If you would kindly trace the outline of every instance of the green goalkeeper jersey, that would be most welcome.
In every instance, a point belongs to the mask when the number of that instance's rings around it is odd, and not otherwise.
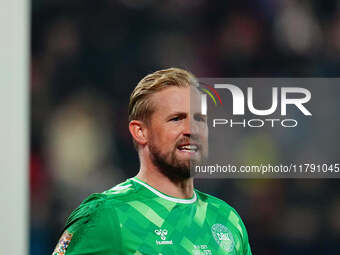
[[[94,194],[88,197],[70,216],[66,223],[65,230],[52,255],[83,255],[87,254],[98,255],[135,254],[151,255],[166,255],[183,254],[205,255],[209,254],[220,255],[224,254],[247,255],[251,253],[246,229],[240,217],[234,209],[223,201],[194,189],[193,198],[187,199],[181,199],[169,196],[164,194],[136,178],[132,178],[100,194]]]

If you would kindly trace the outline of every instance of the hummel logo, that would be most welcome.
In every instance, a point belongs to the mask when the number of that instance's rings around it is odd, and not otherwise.
[[[166,239],[166,234],[167,236],[168,232],[166,229],[161,230],[163,229],[156,229],[155,232],[157,235],[161,236],[161,239],[164,240]]]
[[[160,237],[162,241],[160,241],[156,240],[156,244],[159,245],[172,245],[173,243],[173,241],[172,240],[166,241],[166,235],[168,234],[168,230],[164,229],[157,229],[154,231],[156,235],[160,236]]]

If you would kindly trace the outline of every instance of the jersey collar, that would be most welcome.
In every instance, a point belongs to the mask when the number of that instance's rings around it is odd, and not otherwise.
[[[193,191],[193,197],[189,199],[182,199],[174,197],[169,196],[159,191],[142,181],[135,177],[134,177],[130,179],[130,180],[134,181],[148,189],[155,194],[160,197],[169,201],[176,202],[174,203],[190,204],[194,203],[197,199],[197,196],[195,191]]]

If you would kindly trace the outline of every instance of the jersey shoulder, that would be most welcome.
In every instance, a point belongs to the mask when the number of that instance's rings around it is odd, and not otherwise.
[[[226,208],[232,210],[234,210],[228,203],[223,200],[218,198],[214,196],[200,191],[195,189],[195,191],[197,195],[198,199],[202,200],[202,201],[206,202],[212,206],[214,206],[220,208]]]
[[[135,187],[128,182],[124,182],[105,192],[92,194],[87,198],[72,212],[67,221],[63,231],[63,234],[56,248],[57,254],[61,251],[65,252],[67,248],[67,255],[92,253],[94,246],[97,254],[112,254],[120,250],[121,244],[121,227],[116,212],[116,205],[121,203],[136,192],[133,192]]]
[[[66,229],[73,225],[78,225],[84,222],[86,222],[94,215],[100,214],[101,211],[108,211],[106,210],[114,211],[115,207],[116,207],[123,203],[138,199],[140,190],[139,190],[137,185],[132,181],[128,179],[124,182],[117,185],[112,188],[101,193],[96,193],[92,194],[85,199],[71,214],[68,219],[66,223],[65,229]]]
[[[207,202],[210,207],[211,208],[215,208],[219,211],[226,215],[231,220],[234,222],[242,222],[242,220],[240,216],[236,210],[233,207],[223,200],[216,197],[200,191],[196,190],[195,190],[198,197],[198,199],[202,200],[203,202]]]
[[[240,216],[236,210],[234,208],[224,201],[211,195],[201,192],[196,190],[196,191],[198,198],[204,202],[207,202],[208,206],[212,210],[217,211],[223,215],[227,220],[229,224],[233,225],[239,232],[243,240],[245,240],[246,245],[248,245],[248,238],[246,229],[242,220]]]

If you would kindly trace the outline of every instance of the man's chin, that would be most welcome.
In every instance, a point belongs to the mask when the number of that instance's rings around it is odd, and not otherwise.
[[[191,157],[187,157],[174,151],[171,155],[163,155],[158,151],[152,148],[151,153],[152,151],[152,160],[155,166],[157,166],[161,173],[167,177],[174,182],[180,182],[188,179],[192,177],[192,173],[191,168],[193,162],[196,162]]]
[[[188,179],[192,177],[191,174],[191,160],[176,160],[175,162],[171,162],[173,163],[167,165],[167,167],[164,166],[164,167],[160,169],[162,173],[168,177],[171,180],[175,182],[183,181]]]

